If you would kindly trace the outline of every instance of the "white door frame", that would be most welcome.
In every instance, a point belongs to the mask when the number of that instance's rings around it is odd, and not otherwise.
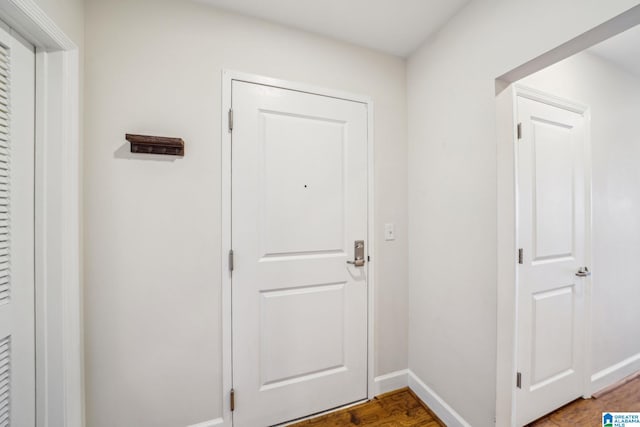
[[[512,84],[497,96],[497,183],[498,208],[497,213],[498,246],[497,321],[497,379],[496,402],[496,426],[515,426],[517,332],[518,272],[517,266],[518,226],[517,158],[518,154],[517,123],[517,98],[522,97],[574,112],[583,116],[585,121],[585,159],[586,191],[585,200],[586,208],[585,264],[592,267],[592,181],[590,129],[591,125],[590,108],[585,105],[549,94],[518,84]],[[584,363],[583,397],[587,398],[591,396],[590,384],[591,360],[591,299],[592,281],[590,277],[585,279],[585,337],[583,349]]]
[[[33,0],[5,0],[0,3],[0,19],[36,47],[36,110],[35,209],[36,225],[35,229],[36,351],[36,401],[37,427],[84,427],[83,359],[81,328],[82,311],[80,282],[80,224],[79,87],[79,49],[40,8]]]
[[[375,272],[374,227],[374,170],[373,103],[370,97],[343,92],[314,86],[235,71],[223,70],[222,75],[221,147],[222,193],[222,246],[221,250],[222,262],[222,312],[223,378],[222,401],[223,415],[222,420],[213,420],[205,425],[217,425],[232,426],[232,420],[229,402],[229,393],[232,387],[232,357],[231,276],[229,271],[228,254],[231,248],[231,132],[229,132],[229,111],[231,107],[231,88],[233,80],[259,84],[364,103],[368,106],[367,169],[368,213],[367,244],[370,260],[367,264],[368,290],[367,363],[368,399],[372,399],[374,395],[374,279]]]

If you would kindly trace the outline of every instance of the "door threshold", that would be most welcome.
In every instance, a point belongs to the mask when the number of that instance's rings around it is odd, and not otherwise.
[[[365,403],[369,402],[369,399],[365,398],[365,399],[360,400],[337,407],[324,411],[319,412],[306,416],[271,426],[272,427],[284,427],[299,423],[307,420],[329,414],[355,406]]]

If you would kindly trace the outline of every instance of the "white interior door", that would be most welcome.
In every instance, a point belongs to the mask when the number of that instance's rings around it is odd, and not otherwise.
[[[518,115],[521,126],[521,138],[518,142],[518,239],[522,257],[518,270],[518,289],[517,368],[520,375],[520,385],[516,392],[516,419],[518,425],[523,425],[542,416],[583,395],[584,379],[584,323],[586,278],[577,276],[577,272],[585,266],[588,209],[585,160],[586,144],[584,116],[573,112],[518,96]]]
[[[12,36],[9,29],[0,24],[0,426],[31,427],[35,426],[35,354],[34,313],[34,141],[35,59],[34,48]]]
[[[270,426],[367,398],[367,267],[346,263],[354,259],[354,241],[367,239],[367,104],[239,81],[232,81],[233,126],[232,137],[232,244],[234,252],[234,268],[232,276],[233,381],[236,408],[233,417],[235,427]]]

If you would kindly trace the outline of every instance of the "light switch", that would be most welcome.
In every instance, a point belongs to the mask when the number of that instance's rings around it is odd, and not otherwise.
[[[386,241],[390,241],[395,240],[395,227],[393,223],[386,223],[384,227],[385,239]]]

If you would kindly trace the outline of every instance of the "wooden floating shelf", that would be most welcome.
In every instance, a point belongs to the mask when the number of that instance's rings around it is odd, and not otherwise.
[[[153,136],[144,135],[126,134],[126,140],[131,143],[131,153],[165,155],[180,156],[184,156],[184,142],[181,138],[177,138]]]

